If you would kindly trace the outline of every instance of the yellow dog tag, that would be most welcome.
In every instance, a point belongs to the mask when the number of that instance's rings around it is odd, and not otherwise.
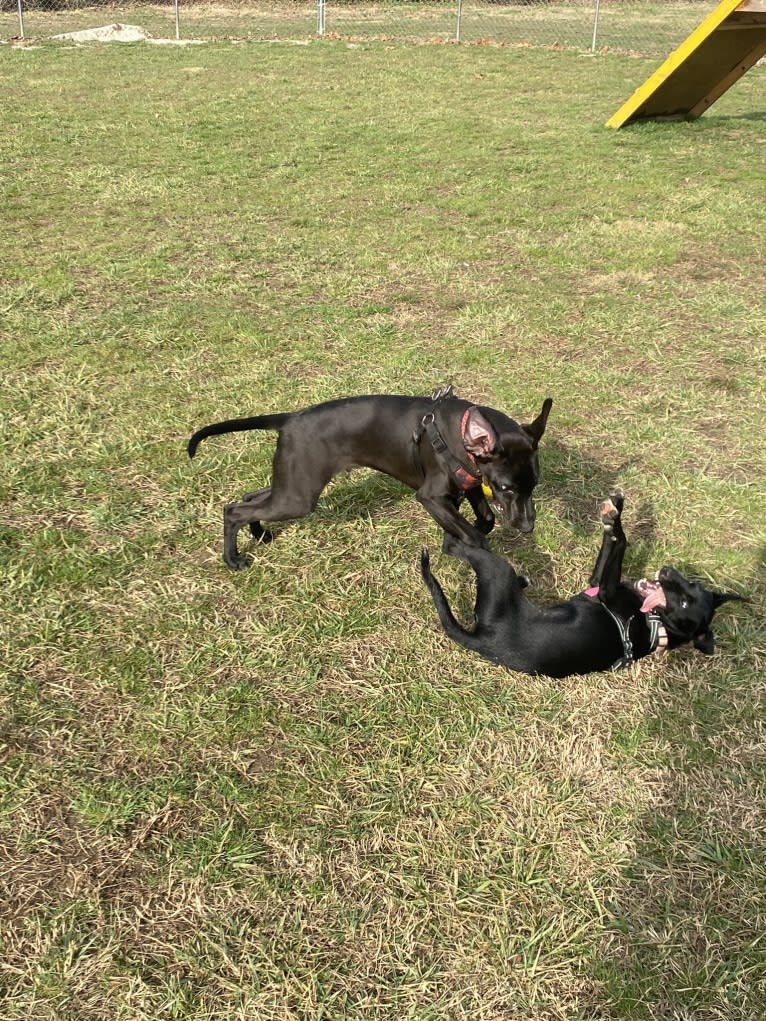
[[[482,482],[481,487],[484,494],[488,501],[493,499],[493,492],[489,485],[485,482]]]

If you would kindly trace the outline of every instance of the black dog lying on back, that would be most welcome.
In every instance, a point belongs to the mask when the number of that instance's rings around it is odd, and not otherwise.
[[[450,536],[445,536],[444,551],[467,561],[478,575],[474,630],[466,630],[455,620],[440,585],[431,572],[427,548],[421,554],[421,574],[433,597],[444,630],[456,642],[492,661],[518,671],[555,677],[621,668],[652,653],[690,643],[705,655],[713,654],[715,643],[710,625],[716,609],[727,600],[742,599],[740,595],[707,591],[701,584],[689,581],[671,567],[663,567],[652,581],[629,582],[620,576],[627,543],[621,521],[623,492],[615,488],[602,506],[603,542],[587,589],[567,602],[544,608],[533,605],[523,594],[528,579],[518,576],[510,564],[486,549],[469,547]]]
[[[544,432],[553,400],[546,399],[539,414],[530,424],[520,425],[499,411],[460,400],[449,385],[426,397],[387,395],[363,396],[333,400],[298,411],[230,420],[205,426],[193,434],[188,444],[189,457],[193,457],[200,442],[207,437],[235,431],[271,429],[279,433],[274,457],[271,486],[247,494],[242,501],[224,507],[224,560],[231,570],[243,569],[249,561],[237,551],[237,533],[247,524],[253,537],[265,543],[273,537],[260,522],[298,519],[313,511],[321,493],[334,475],[358,467],[368,467],[390,475],[416,491],[416,498],[447,533],[474,547],[486,545],[485,537],[494,526],[496,512],[505,514],[510,525],[525,533],[533,530],[535,515],[532,493],[539,476],[537,447]],[[457,510],[465,496],[477,519],[473,526]]]

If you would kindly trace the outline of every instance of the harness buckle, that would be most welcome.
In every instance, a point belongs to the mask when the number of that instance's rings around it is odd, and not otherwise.
[[[450,383],[434,389],[431,394],[431,400],[435,403],[450,397],[454,397],[454,386]]]

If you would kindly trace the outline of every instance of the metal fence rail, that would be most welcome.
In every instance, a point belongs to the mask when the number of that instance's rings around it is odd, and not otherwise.
[[[153,38],[200,39],[225,38],[302,40],[324,36],[357,39],[395,39],[447,44],[456,42],[619,51],[662,57],[675,47],[712,9],[715,0],[467,0],[248,0],[200,0],[166,0],[161,3],[103,0],[0,0],[0,39],[49,37],[117,22],[138,25]]]

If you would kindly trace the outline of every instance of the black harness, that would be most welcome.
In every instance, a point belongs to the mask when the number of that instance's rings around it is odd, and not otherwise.
[[[625,669],[631,665],[634,660],[633,647],[629,632],[630,627],[635,615],[632,615],[627,621],[623,621],[618,615],[614,613],[606,603],[599,597],[600,603],[610,616],[616,625],[623,645],[623,656],[619,658],[612,665],[610,669],[614,671]]]
[[[435,420],[435,412],[439,405],[446,400],[455,398],[453,385],[449,384],[433,391],[431,395],[433,406],[423,417],[413,433],[413,458],[420,474],[425,477],[420,454],[420,445],[423,435],[427,436],[435,453],[448,467],[450,474],[454,476],[460,488],[464,492],[481,484],[481,477],[476,467],[456,457],[448,447],[437,427]]]
[[[625,669],[634,662],[633,644],[629,633],[631,624],[636,614],[631,615],[625,622],[611,609],[604,600],[597,596],[599,602],[615,623],[623,646],[623,655],[612,664],[610,669],[614,671]],[[651,611],[645,615],[647,624],[649,628],[649,654],[659,651],[663,651],[667,648],[668,636],[665,628],[656,612]],[[592,595],[587,589],[585,595]]]

